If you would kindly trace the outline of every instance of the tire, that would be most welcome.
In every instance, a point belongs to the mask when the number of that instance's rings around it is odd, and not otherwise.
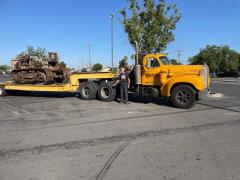
[[[172,103],[174,107],[184,109],[189,109],[193,107],[196,103],[196,92],[191,86],[187,85],[177,85],[173,90],[171,94],[171,99],[170,97],[171,103]]]
[[[7,95],[7,93],[5,89],[4,90],[4,86],[0,86],[0,97],[3,97]]]
[[[113,90],[113,94],[112,101],[115,101],[117,97],[117,92],[116,88],[112,88]]]
[[[98,96],[101,101],[105,101],[107,102],[115,100],[116,94],[116,89],[112,87],[112,83],[104,83],[100,84],[100,85],[98,89]]]
[[[98,87],[98,84],[95,82],[91,82],[93,85],[97,96]]]
[[[96,90],[94,84],[91,82],[84,82],[80,83],[80,89],[79,87],[80,93],[80,97],[84,100],[91,100],[96,99]]]

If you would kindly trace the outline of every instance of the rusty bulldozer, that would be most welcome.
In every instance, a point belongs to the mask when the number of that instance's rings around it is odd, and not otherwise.
[[[16,83],[23,84],[40,84],[38,83],[46,84],[59,83],[63,83],[63,81],[67,79],[68,74],[64,65],[60,64],[59,61],[57,53],[48,52],[48,56],[41,58],[37,56],[23,55],[18,59],[12,61],[12,71],[11,76],[12,80]]]

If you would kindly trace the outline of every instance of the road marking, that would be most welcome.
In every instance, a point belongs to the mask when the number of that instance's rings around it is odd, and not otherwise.
[[[209,96],[207,97],[216,98],[222,98],[224,95],[221,93],[212,93],[207,95]]]
[[[15,111],[12,111],[13,114],[18,115],[19,115],[19,112]]]
[[[237,82],[237,80],[223,80],[223,82]]]

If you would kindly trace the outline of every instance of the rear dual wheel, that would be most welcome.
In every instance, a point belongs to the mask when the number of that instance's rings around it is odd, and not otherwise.
[[[101,101],[105,101],[107,102],[115,100],[116,94],[116,90],[117,89],[113,88],[113,84],[110,82],[104,82],[99,85],[93,82],[82,82],[80,85],[80,97],[84,100],[91,100],[96,99],[97,94],[98,96],[98,97]]]
[[[115,100],[116,94],[116,90],[117,89],[113,88],[113,84],[110,82],[106,83],[102,83],[99,85],[98,92],[98,96],[101,101],[105,101],[107,102]]]
[[[80,97],[84,100],[92,100],[96,98],[96,94],[97,92],[95,84],[92,82],[82,82],[80,85]]]

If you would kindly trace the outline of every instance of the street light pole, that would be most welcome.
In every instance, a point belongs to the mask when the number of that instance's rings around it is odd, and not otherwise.
[[[114,14],[111,14],[110,19],[111,17],[111,62],[112,70],[113,72],[114,64],[114,36],[113,38],[114,34],[113,36],[114,32],[114,28],[113,23]]]
[[[90,66],[92,66],[91,61],[91,45],[89,43],[89,60],[90,70],[90,72],[92,67]]]

